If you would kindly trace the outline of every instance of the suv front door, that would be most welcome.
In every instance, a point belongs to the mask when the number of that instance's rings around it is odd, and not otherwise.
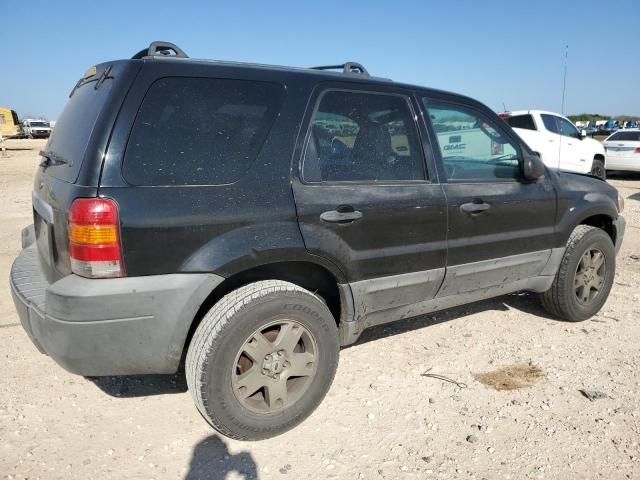
[[[580,140],[575,136],[578,134],[577,129],[566,120],[558,116],[544,113],[541,116],[550,141],[551,152],[555,161],[547,165],[552,165],[566,171],[586,172],[586,168],[581,158],[581,145]]]
[[[553,241],[556,204],[555,191],[548,177],[533,182],[522,177],[522,146],[502,125],[497,116],[479,106],[434,98],[423,98],[423,104],[438,142],[444,187],[448,208],[448,251],[446,276],[437,297],[446,297],[521,282],[526,289],[528,279],[544,273],[544,268],[550,258]]]
[[[561,158],[565,158],[573,164],[576,171],[583,172],[590,171],[593,158],[590,150],[582,140],[582,135],[578,130],[568,119],[561,117],[556,117],[559,133],[562,137]]]
[[[299,225],[307,248],[310,252],[338,265],[350,284],[357,310],[365,316],[367,325],[398,319],[388,311],[433,298],[442,282],[446,258],[446,206],[442,186],[430,180],[428,174],[433,168],[432,154],[422,141],[427,136],[423,125],[417,124],[416,105],[412,99],[401,91],[343,84],[330,84],[318,89],[312,99],[313,111],[307,113],[299,144],[300,160],[293,183]]]

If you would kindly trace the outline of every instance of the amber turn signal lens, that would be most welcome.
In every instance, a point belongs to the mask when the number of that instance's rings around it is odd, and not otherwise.
[[[116,243],[118,240],[116,227],[113,225],[81,225],[71,224],[69,230],[69,240],[74,243],[81,244],[89,244],[93,245],[102,244],[109,244]]]

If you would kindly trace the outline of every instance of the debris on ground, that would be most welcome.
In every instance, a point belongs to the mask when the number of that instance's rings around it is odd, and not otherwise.
[[[600,399],[604,399],[609,398],[608,395],[600,391],[592,390],[588,390],[580,389],[579,392],[585,397],[591,401],[594,401]]]
[[[466,437],[466,441],[473,444],[478,442],[478,438],[477,436],[472,434],[473,435],[469,435]]]

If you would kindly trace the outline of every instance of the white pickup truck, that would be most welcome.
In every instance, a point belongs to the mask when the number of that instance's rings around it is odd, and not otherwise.
[[[590,174],[605,179],[606,175],[606,160],[604,146],[599,142],[586,136],[586,132],[581,132],[566,118],[556,113],[537,110],[526,110],[500,113],[500,115],[543,161],[547,166],[565,171]]]

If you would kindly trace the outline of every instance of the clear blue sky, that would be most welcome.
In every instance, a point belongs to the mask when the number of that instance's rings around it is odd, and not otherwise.
[[[560,111],[564,47],[569,44],[568,74],[565,113],[640,114],[640,0],[592,1],[501,1],[487,0],[350,2],[328,0],[302,1],[152,1],[0,0],[1,23],[0,34],[0,105],[15,108],[19,114],[44,115],[54,120],[59,114],[74,83],[90,65],[108,60],[129,57],[155,39],[171,41],[182,47],[191,57],[221,59],[298,66],[339,63],[349,60],[361,62],[374,74],[402,81],[464,93],[482,101],[497,111],[505,104],[508,109],[537,108]]]

